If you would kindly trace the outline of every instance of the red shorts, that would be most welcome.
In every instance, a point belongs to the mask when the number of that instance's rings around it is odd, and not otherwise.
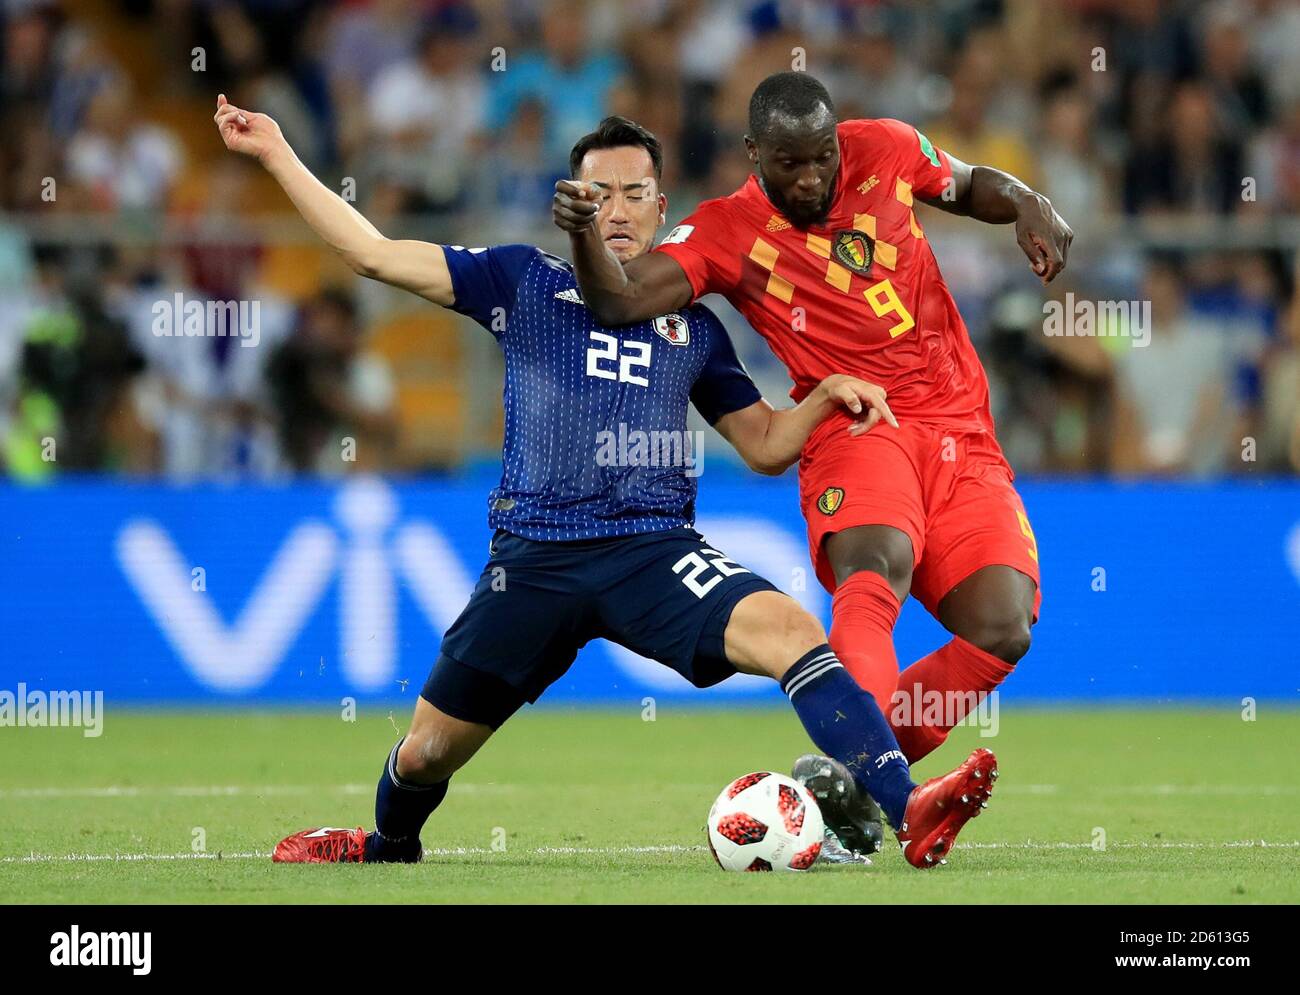
[[[915,558],[911,592],[936,618],[939,601],[960,582],[987,565],[1008,565],[1040,583],[1037,545],[1022,503],[1012,483],[1015,476],[991,432],[963,431],[911,421],[896,429],[882,423],[863,436],[850,436],[847,416],[835,415],[806,447],[799,469],[801,508],[807,523],[810,553],[819,581],[832,593],[837,585],[823,545],[826,536],[855,526],[888,525],[903,531],[910,538]],[[1038,617],[1042,591],[1035,591],[1034,620]]]

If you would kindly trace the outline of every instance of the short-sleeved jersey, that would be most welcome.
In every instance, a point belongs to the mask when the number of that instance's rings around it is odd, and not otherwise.
[[[489,498],[489,525],[533,540],[564,541],[650,533],[693,523],[700,452],[687,430],[687,405],[692,402],[709,424],[762,398],[739,361],[722,324],[707,308],[697,305],[638,324],[614,327],[601,325],[582,302],[570,263],[528,245],[507,245],[489,248],[444,247],[457,310],[479,322],[498,339],[505,357],[503,474]]]
[[[854,375],[883,386],[895,415],[971,429],[992,429],[986,377],[915,213],[915,198],[940,197],[952,175],[948,158],[915,129],[897,120],[851,120],[838,125],[841,162],[830,212],[824,222],[805,230],[796,228],[776,210],[753,174],[735,194],[705,202],[669,234],[656,251],[666,252],[682,266],[697,297],[714,291],[728,298],[785,363],[795,384],[791,395],[799,401],[821,380],[834,372]]]

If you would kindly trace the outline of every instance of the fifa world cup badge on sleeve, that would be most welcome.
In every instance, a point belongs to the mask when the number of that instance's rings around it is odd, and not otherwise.
[[[694,225],[682,224],[675,226],[663,240],[662,244],[673,244],[685,242],[694,231]]]

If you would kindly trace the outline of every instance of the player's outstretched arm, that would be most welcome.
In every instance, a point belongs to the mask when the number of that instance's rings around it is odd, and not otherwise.
[[[994,224],[1015,224],[1018,243],[1029,260],[1034,273],[1046,284],[1052,281],[1065,267],[1074,232],[1055,210],[1049,200],[1012,175],[987,166],[971,166],[948,154],[952,170],[952,187],[937,197],[925,198],[924,202],[947,212]]]
[[[223,94],[218,96],[214,119],[227,149],[256,158],[283,188],[307,224],[359,274],[412,292],[444,307],[454,303],[454,290],[441,245],[418,241],[387,239],[358,211],[314,177],[295,155],[275,121],[266,115],[244,110],[229,103]]]
[[[599,192],[588,184],[573,180],[559,180],[553,200],[553,220],[558,227],[569,233],[576,276],[584,302],[604,325],[619,325],[648,320],[686,306],[694,298],[691,284],[680,264],[662,253],[647,253],[623,265],[605,243],[596,224]]]
[[[879,386],[850,376],[836,374],[827,378],[795,407],[776,411],[765,399],[723,416],[713,425],[739,453],[751,469],[767,475],[779,475],[799,460],[804,445],[816,426],[837,409],[844,409],[856,417],[847,430],[855,436],[867,432],[881,420],[897,429],[898,424],[886,402],[886,392]]]

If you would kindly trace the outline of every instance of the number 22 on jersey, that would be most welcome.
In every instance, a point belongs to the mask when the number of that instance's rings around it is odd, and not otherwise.
[[[588,347],[586,357],[586,375],[644,387],[648,387],[648,377],[636,371],[648,371],[652,350],[652,342],[632,341],[621,342],[615,336],[592,330],[589,338],[595,344]]]

